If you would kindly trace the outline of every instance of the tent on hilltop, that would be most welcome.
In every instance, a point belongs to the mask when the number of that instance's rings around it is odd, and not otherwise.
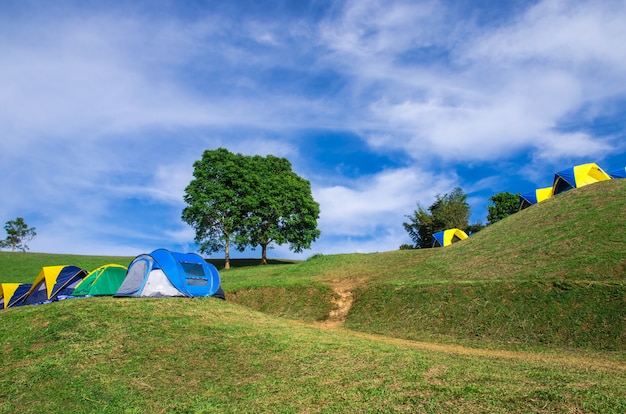
[[[552,196],[552,187],[545,187],[543,188],[539,188],[532,192],[526,193],[520,195],[520,210],[524,209],[540,202],[544,201]]]
[[[126,277],[115,294],[116,297],[169,297],[173,296],[192,297],[204,297],[211,296],[226,299],[220,284],[219,273],[216,268],[197,254],[172,252],[165,249],[157,249],[151,253],[137,256],[129,265]]]
[[[0,283],[0,308],[4,309],[8,308],[12,306],[17,302],[21,300],[28,292],[32,286],[31,284],[13,283]]]
[[[464,231],[457,228],[449,229],[443,231],[437,232],[432,235],[433,240],[432,247],[442,247],[450,245],[457,242],[468,238],[468,235]]]
[[[15,304],[17,306],[39,304],[51,301],[60,300],[69,296],[73,291],[75,287],[89,272],[76,266],[47,266],[42,269],[25,296],[20,302]]]
[[[609,176],[613,179],[615,179],[626,178],[626,167],[619,169],[608,172]]]
[[[111,296],[115,294],[126,277],[127,272],[127,268],[124,266],[116,264],[107,264],[96,269],[89,273],[75,288],[71,295],[72,296],[102,296],[107,295]]]
[[[610,180],[612,178],[595,163],[588,163],[579,165],[560,171],[555,174],[552,188],[553,190],[553,196],[569,190],[602,181]]]

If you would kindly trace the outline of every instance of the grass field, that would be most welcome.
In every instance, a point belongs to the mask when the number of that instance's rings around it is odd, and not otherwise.
[[[227,302],[211,298],[132,299],[97,298],[69,300],[41,306],[15,308],[0,312],[0,412],[156,412],[311,413],[315,412],[534,413],[626,413],[626,180],[616,180],[571,191],[514,215],[449,248],[367,254],[319,255],[302,262],[275,261],[267,266],[254,265],[256,261],[243,261],[221,274]],[[132,257],[99,257],[5,253],[0,253],[0,281],[31,281],[43,265],[74,264],[90,270],[108,262],[128,265]]]

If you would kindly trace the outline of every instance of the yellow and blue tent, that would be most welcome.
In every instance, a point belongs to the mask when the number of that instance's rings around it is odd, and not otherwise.
[[[555,174],[552,188],[553,190],[553,196],[569,190],[602,181],[611,180],[611,177],[595,163],[588,163],[579,165],[560,171]]]
[[[127,272],[127,268],[124,266],[116,264],[107,264],[96,269],[89,273],[75,288],[71,295],[72,296],[104,296],[109,295],[111,296],[115,294],[126,277]]]
[[[626,178],[626,167],[619,169],[608,172],[612,179],[619,179]]]
[[[48,266],[43,267],[26,295],[17,305],[28,305],[39,304],[51,301],[63,299],[71,294],[76,286],[89,272],[76,266]]]
[[[432,235],[433,240],[432,247],[442,247],[450,245],[457,242],[468,238],[468,235],[464,231],[457,228],[449,229],[443,231],[437,232]]]
[[[31,284],[15,283],[0,283],[0,308],[5,309],[10,307],[21,300],[28,292],[32,286]]]
[[[526,193],[520,195],[520,210],[524,209],[552,197],[553,191],[552,187],[546,187],[542,188],[539,188],[532,192]]]

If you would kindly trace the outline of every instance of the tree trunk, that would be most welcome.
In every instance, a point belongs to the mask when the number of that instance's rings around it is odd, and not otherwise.
[[[266,263],[267,265],[267,244],[263,244],[261,245],[262,249],[262,253],[261,264],[265,265]]]
[[[229,242],[225,243],[225,260],[224,269],[226,270],[230,269],[230,265],[229,248]]]

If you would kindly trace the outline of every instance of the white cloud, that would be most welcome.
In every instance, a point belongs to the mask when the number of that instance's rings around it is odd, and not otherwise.
[[[351,188],[345,186],[321,187],[313,189],[313,196],[320,205],[320,213],[319,227],[324,234],[360,237],[391,229],[401,228],[406,215],[411,214],[419,201],[425,203],[439,193],[444,193],[454,187],[455,178],[448,175],[425,171],[413,168],[406,168],[388,171],[369,177],[363,177]]]
[[[430,159],[490,161],[512,156],[522,150],[543,153],[549,140],[554,157],[573,155],[568,143],[571,133],[560,133],[560,122],[588,105],[602,108],[604,99],[626,92],[626,70],[626,50],[620,45],[626,43],[626,9],[621,2],[578,2],[546,0],[529,9],[509,26],[473,27],[469,23],[456,20],[452,23],[437,17],[447,14],[443,2],[407,6],[400,1],[389,5],[373,1],[349,3],[337,19],[322,27],[322,37],[327,40],[336,60],[347,64],[347,70],[355,77],[362,99],[369,99],[370,145],[379,148],[389,147],[403,150],[422,162]],[[402,54],[428,47],[442,48],[448,52],[452,66],[432,65],[401,61]],[[606,156],[617,143],[589,135],[584,148],[593,150],[593,156]]]
[[[508,163],[514,173],[537,179],[571,159],[600,158],[625,146],[619,134],[597,137],[588,122],[606,115],[610,122],[620,116],[626,89],[626,6],[619,0],[595,1],[543,0],[527,6],[518,14],[484,24],[455,8],[449,2],[358,0],[334,3],[316,16],[252,15],[241,9],[236,16],[201,8],[192,20],[183,13],[144,13],[141,3],[132,8],[56,6],[52,14],[43,5],[36,14],[0,13],[0,109],[2,194],[11,194],[0,205],[0,216],[7,220],[20,215],[35,217],[41,233],[36,240],[40,248],[115,251],[117,247],[134,251],[169,242],[182,246],[194,237],[179,219],[184,189],[192,178],[193,162],[201,157],[203,150],[225,147],[234,152],[288,157],[297,172],[309,165],[325,165],[324,159],[309,164],[302,142],[317,130],[360,136],[386,165],[370,166],[367,177],[336,176],[338,169],[314,171],[314,195],[321,205],[320,226],[324,235],[314,246],[327,252],[395,249],[406,236],[401,224],[419,200],[427,205],[436,193],[446,193],[459,181],[472,192],[472,201],[480,204],[480,192],[498,185],[497,179],[456,178],[455,169],[472,164],[490,165]],[[534,165],[514,166],[522,153]],[[148,222],[157,220],[168,223],[159,232]],[[94,240],[82,233],[106,235]]]

